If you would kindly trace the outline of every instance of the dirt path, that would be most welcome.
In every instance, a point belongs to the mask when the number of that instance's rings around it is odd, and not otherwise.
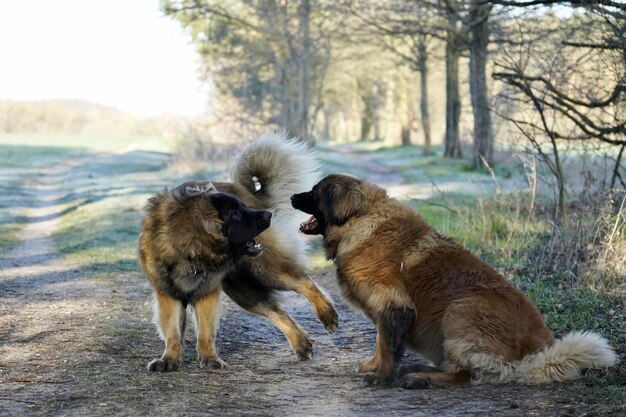
[[[418,391],[364,388],[354,369],[356,363],[372,354],[375,335],[371,324],[340,301],[332,268],[315,274],[316,281],[331,294],[338,308],[341,318],[339,332],[327,335],[303,298],[285,293],[284,304],[292,315],[310,334],[315,346],[314,359],[310,362],[298,362],[280,332],[263,319],[245,313],[228,300],[224,300],[223,316],[217,342],[220,355],[230,366],[221,372],[199,369],[195,360],[194,338],[190,329],[186,335],[184,363],[178,373],[150,374],[144,366],[161,353],[162,345],[151,322],[150,291],[138,271],[97,275],[66,260],[58,253],[50,236],[67,207],[61,202],[72,187],[72,178],[66,178],[72,166],[94,163],[99,156],[87,155],[42,171],[27,185],[36,203],[28,212],[29,223],[22,233],[20,245],[0,258],[0,416],[100,415],[332,416],[589,416],[618,415],[623,409],[579,402],[580,398],[563,387],[531,388],[516,386],[486,386]],[[417,360],[411,355],[406,361]]]

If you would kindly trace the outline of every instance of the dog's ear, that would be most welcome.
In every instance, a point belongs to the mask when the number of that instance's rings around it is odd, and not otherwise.
[[[201,195],[207,193],[215,192],[217,190],[211,182],[191,182],[186,184],[185,184],[183,192],[187,197],[193,197]]]
[[[187,199],[203,195],[208,195],[213,194],[218,191],[211,182],[206,182],[188,181],[174,188],[169,194],[179,201],[183,201]],[[167,188],[164,193],[168,193]]]
[[[327,191],[325,199],[325,208],[326,216],[330,223],[341,226],[346,223],[350,217],[360,214],[364,206],[364,192],[360,189],[357,179],[352,182],[346,183],[339,183],[335,184]]]
[[[184,199],[189,198],[200,196],[204,194],[211,194],[217,191],[214,185],[210,182],[203,182],[189,181],[184,183],[177,187],[173,191],[177,196]]]

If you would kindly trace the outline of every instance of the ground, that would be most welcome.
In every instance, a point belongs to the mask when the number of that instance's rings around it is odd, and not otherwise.
[[[338,416],[592,416],[625,415],[623,404],[586,404],[584,393],[577,393],[563,385],[536,388],[515,385],[485,386],[409,391],[396,388],[366,388],[355,370],[356,363],[373,354],[375,332],[370,322],[343,302],[338,293],[332,265],[319,261],[313,272],[314,280],[332,296],[341,318],[338,333],[327,335],[303,297],[286,293],[282,302],[295,319],[309,332],[314,343],[314,360],[298,362],[281,333],[264,319],[250,315],[225,298],[217,346],[228,367],[219,371],[200,369],[195,359],[195,342],[191,328],[186,333],[184,362],[178,372],[159,374],[147,372],[146,364],[163,350],[152,322],[151,290],[138,270],[135,258],[136,226],[145,197],[171,183],[176,174],[167,169],[168,153],[125,148],[113,154],[89,147],[36,156],[41,163],[26,160],[27,169],[2,169],[1,209],[7,218],[22,219],[25,226],[16,230],[14,239],[0,248],[0,416],[101,415]],[[340,151],[341,163],[392,187],[404,184],[402,176],[385,168],[372,157],[353,151]],[[408,362],[419,359],[411,354],[403,359]],[[431,192],[427,180],[421,192]]]

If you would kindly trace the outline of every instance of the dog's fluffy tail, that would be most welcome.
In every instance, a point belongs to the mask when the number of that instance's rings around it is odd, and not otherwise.
[[[319,179],[319,161],[315,156],[312,149],[305,144],[289,137],[284,131],[277,133],[266,133],[247,144],[235,158],[231,171],[231,177],[232,181],[243,186],[262,200],[273,212],[272,224],[271,229],[280,234],[280,240],[284,245],[285,252],[291,252],[291,256],[298,257],[302,264],[306,264],[305,250],[307,245],[303,235],[298,232],[298,225],[304,218],[302,213],[292,208],[290,200],[291,195],[310,190]]]
[[[242,149],[235,159],[231,172],[232,181],[243,186],[267,203],[267,205],[277,211],[285,210],[291,212],[295,212],[290,203],[290,198],[292,194],[310,190],[319,178],[319,163],[308,146],[294,139],[290,139],[284,131],[277,133],[266,133],[252,141]]]
[[[597,334],[590,332],[574,332],[568,334],[560,340],[556,340],[553,344],[536,353],[532,354],[521,360],[514,374],[518,382],[526,384],[539,385],[549,384],[553,382],[565,382],[579,379],[581,369],[592,368],[600,368],[613,366],[617,361],[617,356],[604,338]]]

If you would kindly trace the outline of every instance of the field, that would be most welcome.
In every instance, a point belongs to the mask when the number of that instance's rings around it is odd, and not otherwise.
[[[339,296],[332,264],[323,259],[319,240],[312,240],[311,268],[313,279],[331,295],[340,313],[340,331],[328,336],[304,299],[292,294],[284,295],[284,304],[292,316],[310,333],[315,349],[313,362],[298,362],[280,332],[263,319],[249,315],[225,298],[217,346],[222,358],[230,365],[223,371],[210,371],[198,368],[195,358],[195,341],[191,329],[186,333],[184,363],[178,372],[157,375],[148,372],[144,365],[161,354],[162,346],[152,323],[150,290],[138,268],[136,257],[138,226],[144,201],[153,193],[191,177],[225,178],[224,171],[184,173],[171,163],[175,144],[158,138],[107,138],[60,135],[0,135],[0,412],[0,416],[31,415],[251,415],[373,416],[378,415],[618,416],[624,414],[626,319],[624,276],[610,274],[589,278],[567,276],[534,266],[534,248],[539,248],[550,232],[549,221],[527,213],[528,191],[520,166],[498,167],[494,173],[468,172],[467,160],[452,161],[437,157],[422,157],[420,147],[386,148],[371,144],[323,145],[318,148],[326,172],[347,172],[385,185],[395,197],[406,200],[443,233],[449,234],[498,268],[537,304],[549,325],[559,336],[572,329],[594,330],[605,335],[620,353],[620,366],[607,371],[588,371],[579,383],[538,388],[512,385],[411,391],[365,388],[354,370],[357,362],[373,353],[375,333],[371,323],[344,303]],[[408,354],[404,361],[418,360],[414,354]]]

